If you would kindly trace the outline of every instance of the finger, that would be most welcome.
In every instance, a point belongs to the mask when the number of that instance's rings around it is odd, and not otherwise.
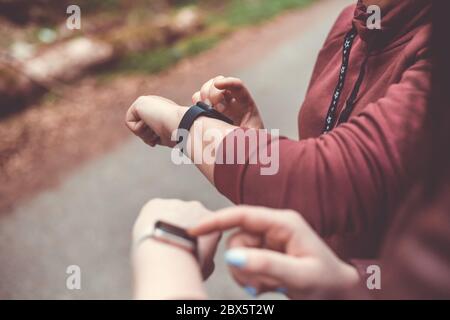
[[[135,130],[132,130],[133,133],[140,138],[147,144],[153,147],[154,146],[159,143],[160,140],[159,137],[151,128],[147,126],[143,120],[142,120],[136,125]]]
[[[195,227],[189,231],[194,235],[198,235],[210,233],[216,231],[223,231],[237,227],[239,227],[250,232],[263,233],[277,226],[283,227],[288,231],[292,231],[294,227],[303,222],[299,219],[296,221],[297,215],[289,211],[275,210],[271,210],[258,207],[239,206],[224,209],[217,212],[215,215],[209,216],[202,221]]]
[[[229,267],[230,274],[237,283],[241,286],[245,288],[253,288],[249,291],[253,291],[255,296],[261,294],[268,292],[274,292],[279,291],[279,288],[283,288],[283,284],[279,280],[263,275],[259,275],[252,273],[246,272],[237,268]]]
[[[217,250],[217,247],[219,243],[220,239],[222,235],[221,233],[214,233],[206,236],[198,237],[198,249],[199,257],[200,264],[202,268],[202,273],[205,281],[213,272],[215,267],[214,260],[214,256]]]
[[[201,101],[201,95],[200,91],[198,91],[192,96],[192,100],[194,104],[195,104]]]
[[[214,259],[214,255],[217,249],[218,241],[220,234],[212,234],[214,235],[209,235],[205,237],[200,237],[198,245],[199,260],[202,272],[203,278],[204,280],[208,279],[210,275],[214,272],[215,266]],[[209,243],[215,243],[213,248],[209,248]]]
[[[246,292],[251,295],[255,296],[261,292],[262,287],[262,282],[257,279],[253,279],[250,275],[239,269],[229,265],[229,271],[231,275],[238,284],[243,287]],[[261,238],[257,236],[241,231],[237,231],[228,237],[226,246],[227,248],[240,247],[258,247],[262,242]]]
[[[231,91],[227,90],[223,90],[223,93],[225,101],[227,104],[231,104],[235,102],[236,102],[236,98],[234,98],[233,93]]]
[[[243,271],[233,267],[229,266],[228,270],[229,270],[231,276],[236,283],[241,287],[250,295],[255,298],[261,291],[262,285],[261,281],[254,277],[250,274],[243,272]]]
[[[226,101],[225,96],[225,90],[220,90],[215,87],[215,82],[224,78],[223,76],[218,76],[220,77],[215,78],[211,86],[210,85],[209,99],[213,107],[220,112],[223,112],[225,109],[225,105]]]
[[[225,255],[226,262],[233,267],[237,268],[248,274],[264,277],[271,279],[271,280],[265,284],[269,287],[288,287],[292,279],[296,279],[302,271],[301,266],[301,258],[289,256],[272,250],[248,248],[236,248],[227,251]]]
[[[228,249],[243,247],[258,248],[262,246],[263,244],[263,238],[260,236],[241,231],[237,231],[229,236],[227,240],[226,247]]]
[[[209,94],[210,88],[212,85],[214,81],[214,79],[211,79],[203,85],[200,91],[201,101],[207,104],[210,104],[209,98]]]
[[[125,117],[125,122],[128,128],[133,132],[135,132],[139,123],[141,120],[141,119],[136,109],[135,105],[132,105],[128,110]]]
[[[235,267],[231,265],[228,265],[229,272],[238,285],[244,288],[250,295],[255,296],[267,292],[271,292],[278,291],[276,290],[284,285],[278,280],[265,275],[261,275],[246,271],[240,268]]]
[[[137,136],[141,138],[146,143],[150,144],[150,142],[156,138],[157,138],[157,135],[147,126],[143,120],[139,120],[138,122],[127,122],[127,125],[130,130],[131,131]]]
[[[230,91],[232,96],[238,100],[243,99],[247,99],[250,95],[247,89],[243,83],[241,79],[230,77],[226,78],[220,79],[214,82],[214,85],[217,89]]]
[[[138,121],[135,127],[135,131],[138,132],[145,130],[147,126],[146,125],[144,121],[143,120],[139,120],[139,123]]]
[[[136,121],[128,121],[127,120],[126,125],[130,131],[136,135],[140,135],[138,134],[145,130],[145,122],[141,121],[143,120],[140,120]]]
[[[214,233],[209,235],[200,237],[198,243],[198,251],[200,255],[199,259],[202,264],[207,260],[212,260],[214,257],[214,255],[217,250],[217,248],[221,235],[220,233]],[[212,248],[211,244],[213,244]]]
[[[142,138],[145,143],[153,147],[161,142],[160,137],[154,133],[151,129],[146,129],[148,130],[144,133]]]
[[[236,280],[240,279],[239,283],[243,286],[251,286],[256,289],[257,293],[259,294],[267,292],[272,292],[279,291],[279,289],[282,285],[279,280],[274,279],[270,277],[262,275],[257,275],[255,276],[251,273],[249,273],[244,270],[234,267],[230,267],[230,272]],[[228,250],[234,248],[240,248],[244,247],[249,248],[260,248],[264,245],[262,237],[252,234],[240,231],[234,233],[227,239],[227,243],[226,247]],[[253,279],[249,282],[245,280]]]

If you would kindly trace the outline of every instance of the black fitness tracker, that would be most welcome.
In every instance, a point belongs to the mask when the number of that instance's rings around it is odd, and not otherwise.
[[[179,227],[166,222],[161,221],[157,221],[154,226],[154,229],[150,233],[146,234],[136,243],[136,247],[144,241],[148,239],[153,239],[157,241],[165,243],[179,248],[191,253],[198,259],[198,249],[197,238],[190,235],[188,233],[185,229]]]
[[[189,109],[184,115],[179,124],[177,134],[177,144],[181,151],[181,152],[185,153],[187,136],[195,120],[200,117],[203,116],[223,121],[230,124],[233,124],[233,121],[208,105],[202,102],[198,102],[197,104],[189,108]]]

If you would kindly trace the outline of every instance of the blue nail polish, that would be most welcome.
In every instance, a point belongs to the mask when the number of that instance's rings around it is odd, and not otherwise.
[[[244,289],[247,293],[253,297],[256,297],[257,296],[257,292],[256,288],[249,286],[245,287],[244,288]]]
[[[244,266],[247,262],[247,258],[245,254],[242,250],[236,249],[233,249],[226,251],[224,257],[226,262],[231,265],[239,268]]]
[[[277,292],[283,294],[287,294],[287,288],[279,287],[281,288],[277,288],[276,291]]]

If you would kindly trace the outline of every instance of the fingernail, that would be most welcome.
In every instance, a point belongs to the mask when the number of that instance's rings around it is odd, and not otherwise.
[[[244,289],[247,293],[253,297],[256,297],[257,296],[257,292],[256,288],[249,286],[245,287],[244,288]]]
[[[246,262],[247,258],[246,255],[242,250],[236,249],[232,249],[227,251],[226,250],[224,257],[226,262],[231,265],[239,268],[245,265],[247,261]]]
[[[279,287],[281,288],[277,288],[276,291],[277,292],[282,294],[286,294],[287,292],[287,288]]]
[[[205,99],[204,103],[209,104],[207,105],[211,105],[211,103],[209,99]]]

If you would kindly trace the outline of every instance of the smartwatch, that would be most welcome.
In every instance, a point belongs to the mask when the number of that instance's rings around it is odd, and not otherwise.
[[[186,149],[187,137],[190,130],[195,120],[200,117],[203,116],[223,121],[230,124],[233,124],[233,121],[216,110],[210,106],[202,102],[198,102],[197,104],[189,108],[182,118],[178,127],[177,136],[177,144],[181,151],[186,154]]]
[[[198,244],[197,238],[192,236],[184,229],[169,223],[161,221],[157,221],[155,224],[154,229],[149,233],[141,237],[136,244],[135,247],[136,248],[144,241],[148,239],[153,239],[157,241],[177,247],[193,254],[196,259],[198,259]]]

